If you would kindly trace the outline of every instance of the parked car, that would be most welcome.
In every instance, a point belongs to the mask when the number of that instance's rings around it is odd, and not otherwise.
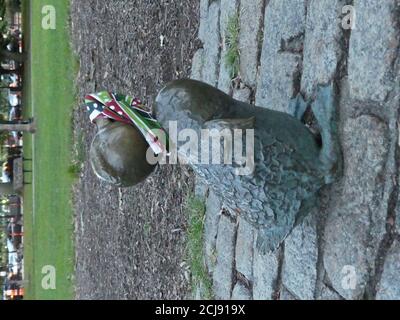
[[[7,161],[4,162],[2,166],[2,174],[1,178],[3,183],[7,183],[12,181],[13,173],[13,166],[12,161],[7,160]]]
[[[17,86],[19,81],[19,76],[17,74],[13,73],[14,74],[5,74],[0,76],[1,82],[5,83],[8,86]]]
[[[13,243],[10,239],[7,239],[6,250],[7,248],[8,253],[18,252],[17,251],[17,249]]]
[[[8,271],[14,275],[18,275],[20,269],[20,265],[18,257],[18,255],[15,251],[14,253],[9,253],[8,256]]]
[[[7,183],[11,182],[11,178],[8,172],[3,168],[1,173],[1,177],[0,178],[2,183]]]
[[[22,120],[22,108],[20,104],[18,104],[16,105],[11,107],[9,113],[9,121],[13,121]]]
[[[23,232],[23,228],[20,222],[20,221],[15,218],[11,218],[11,220],[7,226],[7,238],[13,243],[14,247],[14,248],[18,249],[20,246],[22,242]]]
[[[19,93],[13,93],[10,91],[8,100],[11,107],[15,107],[21,104],[21,98]]]
[[[22,300],[24,296],[25,292],[24,288],[23,288],[16,284],[11,283],[8,281],[6,281],[5,285],[4,283],[3,294],[3,299],[6,300]]]
[[[8,270],[11,274],[15,276],[19,274],[21,269],[22,269],[22,259],[23,259],[22,255],[20,256],[17,248],[14,244],[10,239],[7,239],[8,260]]]

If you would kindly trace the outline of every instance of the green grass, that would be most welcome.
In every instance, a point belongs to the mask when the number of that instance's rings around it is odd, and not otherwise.
[[[68,172],[71,178],[76,179],[80,176],[79,175],[82,171],[86,158],[84,148],[84,144],[83,135],[82,133],[78,133],[77,137],[72,141],[73,149],[71,163],[68,168]]]
[[[24,249],[27,299],[74,299],[73,279],[74,269],[73,231],[73,219],[71,199],[71,187],[74,180],[69,171],[72,162],[72,140],[71,117],[75,103],[74,80],[76,69],[76,61],[70,48],[68,24],[69,18],[69,0],[23,0],[24,33],[26,38],[25,48],[29,56],[25,69],[23,100],[25,117],[34,117],[37,122],[37,131],[35,135],[24,135],[24,153],[26,158],[33,158],[32,167],[34,173],[26,175],[25,179],[34,183],[25,187],[24,194],[24,212],[25,232]],[[44,30],[41,26],[43,5],[52,5],[56,8],[57,20],[56,30]],[[41,285],[43,277],[42,268],[48,265],[54,266],[56,270],[56,290],[44,290]]]
[[[208,300],[213,298],[212,289],[212,283],[206,268],[204,260],[203,240],[204,228],[205,206],[204,201],[196,197],[192,196],[188,198],[186,206],[188,217],[187,246],[187,257],[192,275],[191,277],[191,281],[193,296],[199,287],[201,291],[202,298]]]
[[[238,76],[240,68],[240,59],[239,38],[240,28],[239,13],[229,17],[226,30],[226,34],[225,43],[227,50],[225,56],[225,61],[227,65],[230,70],[230,75],[232,79],[236,78]]]

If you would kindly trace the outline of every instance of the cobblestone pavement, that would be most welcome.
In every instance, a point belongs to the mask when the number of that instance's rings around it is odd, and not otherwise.
[[[340,132],[344,161],[344,178],[321,191],[320,204],[304,222],[295,229],[276,253],[264,256],[255,249],[256,231],[241,218],[233,219],[222,213],[223,201],[197,182],[198,195],[206,198],[207,210],[205,229],[205,258],[213,283],[214,295],[219,299],[400,299],[400,228],[399,179],[400,152],[398,127],[400,98],[400,53],[400,0],[394,0],[201,0],[199,38],[204,45],[196,53],[193,61],[192,78],[204,81],[223,90],[238,99],[279,111],[288,112],[288,101],[300,92],[308,99],[312,99],[317,85],[335,81],[340,91]],[[239,14],[240,75],[232,80],[225,60],[227,28],[229,17]],[[355,28],[347,28],[344,23],[349,13],[346,9],[356,12]]]

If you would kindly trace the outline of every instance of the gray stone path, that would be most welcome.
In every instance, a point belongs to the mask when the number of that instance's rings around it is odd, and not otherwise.
[[[343,179],[324,190],[321,195],[321,204],[286,240],[275,254],[263,255],[255,248],[256,232],[247,222],[223,212],[223,199],[219,199],[198,181],[198,194],[207,197],[207,213],[205,225],[205,258],[213,284],[215,298],[223,299],[400,299],[400,225],[399,178],[400,152],[398,124],[400,101],[400,0],[201,0],[201,22],[199,37],[203,44],[193,59],[192,78],[204,81],[241,100],[288,113],[288,100],[300,92],[307,98],[312,99],[317,85],[335,81],[340,93],[340,130],[345,166]],[[226,46],[226,28],[229,17],[239,13],[240,29],[239,43],[241,60],[239,77],[232,82],[225,62]],[[352,5],[356,13],[356,28],[350,31],[342,27],[342,10],[345,5]]]

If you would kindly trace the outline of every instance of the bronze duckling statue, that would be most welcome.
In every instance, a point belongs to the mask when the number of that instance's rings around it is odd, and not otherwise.
[[[248,175],[235,175],[235,165],[203,165],[198,163],[192,164],[193,169],[223,200],[225,207],[243,217],[259,230],[257,246],[264,252],[274,251],[293,229],[317,204],[317,193],[325,185],[331,183],[341,175],[342,160],[337,129],[337,103],[333,85],[322,86],[318,87],[314,103],[306,103],[300,94],[288,104],[296,117],[283,113],[237,101],[212,86],[193,80],[177,80],[164,87],[156,98],[156,117],[163,127],[168,128],[169,121],[176,121],[179,131],[189,127],[200,132],[203,128],[234,129],[254,129],[254,170]],[[310,104],[320,127],[322,142],[322,148],[316,137],[300,120]]]
[[[155,112],[156,118],[163,128],[169,130],[170,123],[176,123],[178,132],[190,128],[200,135],[203,129],[216,129],[220,130],[253,129],[254,134],[253,167],[247,174],[237,175],[237,169],[242,167],[243,163],[212,165],[194,161],[186,152],[179,152],[180,157],[186,161],[194,170],[223,200],[225,208],[241,216],[258,229],[257,247],[263,252],[274,251],[290,233],[317,204],[317,192],[325,185],[331,183],[341,175],[342,161],[337,130],[337,103],[333,85],[318,86],[314,102],[305,102],[300,94],[288,104],[294,116],[237,101],[215,88],[202,82],[185,79],[171,82],[162,89],[155,100]],[[96,156],[98,151],[108,153],[108,150],[99,148],[101,141],[111,139],[101,137],[115,129],[116,124],[108,124],[98,132],[100,136],[92,145],[91,162],[96,166],[106,169],[109,182],[126,180],[120,185],[127,185],[131,182],[142,181],[155,167],[144,163],[145,159],[134,152],[142,152],[146,146],[142,144],[137,145],[138,138],[126,139],[119,135],[126,142],[119,148],[113,149],[112,153],[122,153],[126,152],[126,156],[118,156],[118,167],[113,164],[114,155],[103,158]],[[322,142],[322,147],[316,137],[300,120],[306,110],[310,105],[320,127]],[[118,176],[125,172],[123,166],[137,166],[143,174],[138,179],[134,170],[131,172],[135,179],[126,179]],[[177,151],[184,145],[184,141],[178,140],[176,144]],[[111,161],[112,171],[108,168],[110,164],[101,161]]]

